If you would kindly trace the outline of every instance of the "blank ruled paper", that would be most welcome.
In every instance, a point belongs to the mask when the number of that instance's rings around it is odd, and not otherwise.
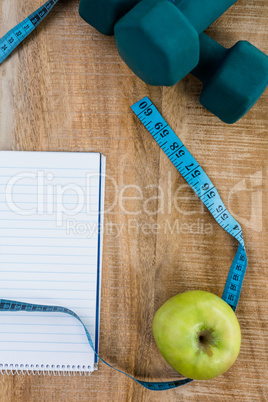
[[[40,304],[57,305],[69,308],[79,315],[87,327],[97,350],[98,350],[101,265],[105,158],[98,153],[8,152],[1,151],[0,158],[0,298]],[[17,369],[92,372],[96,367],[96,359],[88,343],[82,327],[75,318],[61,314],[14,312],[16,313],[0,312],[0,369]]]

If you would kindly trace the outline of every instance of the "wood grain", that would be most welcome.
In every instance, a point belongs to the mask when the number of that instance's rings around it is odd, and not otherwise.
[[[268,91],[246,116],[233,126],[227,126],[200,106],[198,98],[202,85],[190,75],[172,88],[149,87],[139,80],[126,66],[117,54],[113,38],[103,37],[81,20],[78,14],[78,1],[67,0],[59,2],[50,15],[38,28],[0,68],[1,79],[0,86],[0,142],[2,150],[55,151],[101,151],[107,158],[106,218],[105,225],[101,323],[101,356],[119,368],[142,379],[162,380],[180,377],[165,362],[158,352],[153,340],[151,326],[154,313],[164,301],[177,293],[192,289],[202,289],[221,295],[230,265],[238,245],[212,219],[151,137],[132,114],[130,106],[144,96],[149,96],[214,182],[227,206],[242,224],[248,253],[249,265],[237,313],[241,325],[243,341],[240,355],[236,363],[226,374],[208,382],[195,382],[179,389],[160,394],[147,391],[127,378],[100,363],[98,372],[90,377],[0,376],[0,401],[158,401],[267,401],[268,328],[267,255],[268,245],[267,168]],[[240,39],[247,39],[268,54],[267,28],[268,16],[267,0],[240,0],[227,13],[210,27],[208,32],[223,45],[230,46]],[[2,0],[0,7],[0,34],[2,35],[42,4],[42,0]]]

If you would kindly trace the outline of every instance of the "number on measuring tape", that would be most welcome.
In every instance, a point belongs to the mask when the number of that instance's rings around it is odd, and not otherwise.
[[[208,209],[218,224],[239,242],[239,246],[235,257],[231,266],[222,297],[232,308],[235,312],[239,299],[243,281],[247,266],[247,259],[241,227],[228,211],[221,199],[215,187],[207,175],[167,123],[149,99],[146,97],[134,105],[133,104],[132,109],[137,116],[154,138],[158,144],[185,179]]]
[[[23,40],[33,31],[48,14],[50,11],[59,0],[49,0],[41,7],[33,13],[22,22],[12,29],[5,35],[0,39],[0,65],[4,61]]]

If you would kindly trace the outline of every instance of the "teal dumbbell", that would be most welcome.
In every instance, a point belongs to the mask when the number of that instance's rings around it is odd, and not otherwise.
[[[233,0],[177,0],[173,2],[166,0],[142,0],[117,22],[114,28],[116,44],[120,55],[133,72],[145,82],[151,85],[172,86],[180,80],[198,65],[200,52],[199,35],[214,21],[236,2]]]
[[[205,34],[201,34],[199,38],[200,40],[200,57],[199,64],[191,73],[203,82],[203,88],[200,99],[200,102],[204,107],[217,116],[223,121],[230,124],[234,123],[247,113],[260,97],[268,85],[268,56],[247,41],[238,41],[232,48],[227,49]]]
[[[80,15],[87,23],[91,25],[100,32],[105,35],[114,35],[114,27],[117,21],[131,10],[136,5],[142,1],[140,0],[80,0],[79,11]],[[176,0],[174,4],[179,7],[181,7],[182,12],[186,11],[186,19],[187,15],[188,3],[191,3],[190,8],[194,11],[190,13],[197,20],[205,14],[206,15],[210,14],[207,25],[206,27],[226,11],[226,10],[238,0]],[[166,0],[166,2],[174,3],[174,0]],[[205,8],[209,6],[209,11]]]
[[[201,104],[217,116],[226,123],[232,123],[236,121],[246,113],[251,108],[261,95],[267,86],[268,80],[268,57],[254,46],[247,42],[239,42],[231,49],[225,49],[215,41],[204,34],[199,35],[200,58],[199,65],[191,72],[204,83],[203,89],[200,99]],[[112,34],[116,21],[136,4],[141,0],[97,0],[99,8],[96,7],[96,0],[80,0],[80,14],[82,9],[86,21],[90,23],[102,33]],[[110,14],[105,17],[104,9],[109,10]],[[180,75],[180,71],[181,65],[178,68]]]

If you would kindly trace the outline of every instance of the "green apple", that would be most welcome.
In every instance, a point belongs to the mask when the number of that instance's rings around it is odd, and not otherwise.
[[[176,295],[165,302],[155,314],[153,322],[153,332],[156,343],[161,353],[168,363],[176,370],[183,375],[192,379],[201,380],[205,380],[213,378],[220,375],[229,369],[235,361],[240,351],[241,339],[241,333],[239,323],[233,310],[227,303],[217,296],[211,293],[203,291],[190,291]]]

